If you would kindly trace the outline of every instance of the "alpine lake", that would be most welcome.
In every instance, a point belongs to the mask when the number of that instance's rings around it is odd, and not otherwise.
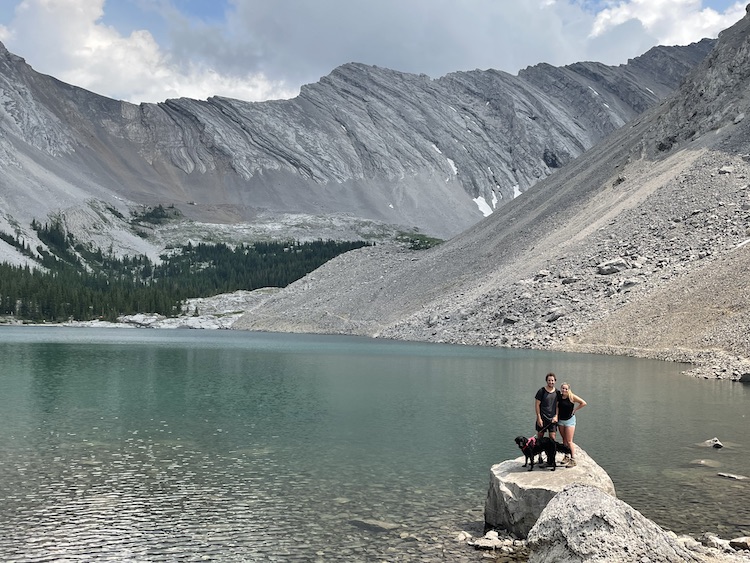
[[[750,476],[750,386],[726,381],[696,379],[680,373],[690,366],[631,358],[390,341],[352,337],[212,331],[4,326],[0,328],[0,473],[0,559],[4,561],[382,561],[481,560],[483,555],[455,541],[461,529],[480,536],[491,465],[520,456],[513,438],[534,433],[533,396],[551,370],[589,403],[577,416],[576,442],[612,477],[619,498],[662,526],[678,533],[712,532],[726,538],[750,534],[750,480],[727,479],[718,473]],[[717,436],[725,446],[720,449],[706,447],[703,442]]]

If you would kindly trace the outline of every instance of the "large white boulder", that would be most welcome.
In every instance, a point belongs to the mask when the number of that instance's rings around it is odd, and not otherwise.
[[[528,534],[529,563],[639,562],[668,563],[701,562],[711,563],[749,561],[734,553],[724,553],[720,550],[709,548],[688,537],[678,537],[674,533],[666,531],[627,504],[593,486],[576,483],[566,487],[549,502]]]
[[[508,460],[491,467],[489,488],[485,506],[485,529],[497,528],[506,530],[521,538],[525,538],[551,499],[571,483],[582,483],[596,487],[615,498],[616,494],[614,485],[608,474],[581,448],[577,446],[576,453],[577,466],[572,468],[559,467],[554,471],[536,466],[533,471],[527,471],[528,467],[523,467],[524,457]],[[561,454],[557,455],[558,463],[562,458]]]

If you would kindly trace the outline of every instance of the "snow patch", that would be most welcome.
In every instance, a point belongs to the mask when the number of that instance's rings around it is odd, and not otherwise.
[[[473,200],[479,209],[482,214],[486,217],[492,214],[493,210],[487,202],[483,196],[478,196],[478,197],[473,199]]]
[[[520,190],[518,185],[517,184],[513,186],[513,192],[514,190],[513,197],[514,199],[519,196],[523,194],[522,193]]]
[[[447,160],[453,171],[454,175],[458,175],[458,170],[453,160],[449,158],[445,159]]]

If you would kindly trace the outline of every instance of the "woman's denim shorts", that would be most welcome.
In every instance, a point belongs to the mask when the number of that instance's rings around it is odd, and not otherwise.
[[[558,423],[559,426],[574,427],[576,426],[576,419],[575,415],[572,415],[570,419],[566,420],[559,420]]]

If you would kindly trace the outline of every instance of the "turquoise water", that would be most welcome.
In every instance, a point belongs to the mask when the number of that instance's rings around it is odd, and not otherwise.
[[[213,331],[0,327],[0,424],[0,557],[20,561],[92,559],[113,561],[414,560],[435,558],[435,550],[455,549],[453,538],[462,528],[480,534],[490,465],[519,455],[512,438],[533,433],[533,396],[551,370],[590,403],[579,415],[575,441],[612,475],[619,497],[665,527],[684,533],[717,532],[724,537],[750,533],[747,483],[718,477],[718,471],[745,475],[750,459],[746,429],[750,408],[750,387],[735,383],[692,379],[678,373],[686,366],[638,359],[385,341],[345,337]],[[717,435],[727,447],[721,450],[705,449],[697,444]],[[696,464],[702,458],[717,467]]]

